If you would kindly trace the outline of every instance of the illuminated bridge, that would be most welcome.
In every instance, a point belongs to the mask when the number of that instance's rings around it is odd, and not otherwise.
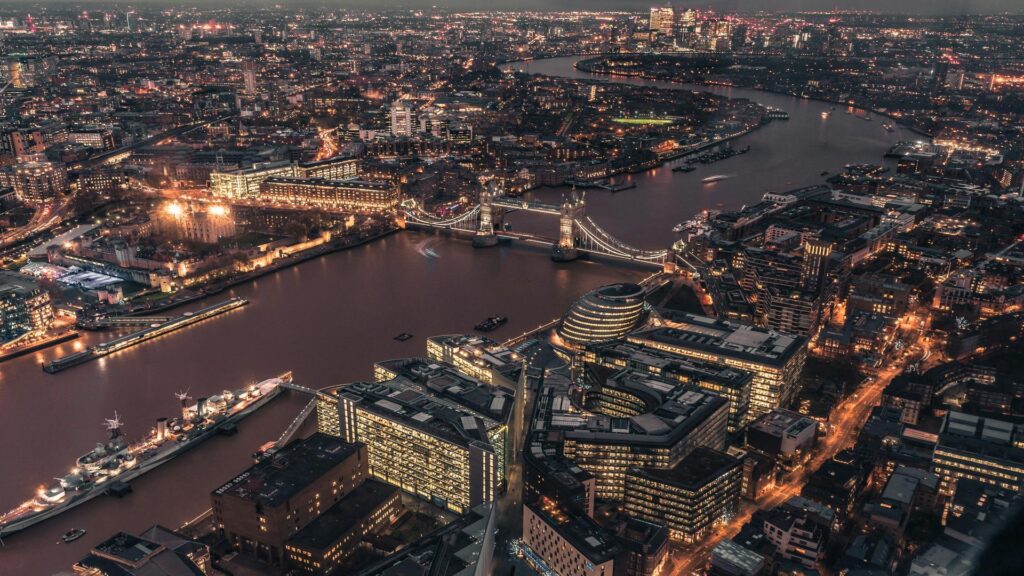
[[[565,197],[561,205],[517,199],[497,194],[494,186],[489,186],[481,195],[479,204],[459,215],[446,218],[441,218],[427,213],[413,201],[406,201],[400,208],[407,226],[444,230],[472,235],[474,246],[481,247],[497,245],[499,238],[511,238],[535,244],[550,245],[552,249],[552,259],[559,261],[572,261],[582,253],[592,254],[640,264],[664,267],[666,263],[676,261],[672,249],[653,251],[636,248],[614,237],[585,214],[585,198],[574,190]],[[539,237],[535,235],[495,230],[495,223],[504,213],[523,211],[559,217],[559,234],[557,239]]]

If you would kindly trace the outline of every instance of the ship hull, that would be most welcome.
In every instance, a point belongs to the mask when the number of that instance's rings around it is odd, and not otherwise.
[[[63,513],[106,493],[107,487],[115,481],[128,482],[135,479],[186,452],[197,446],[215,434],[222,427],[228,423],[237,423],[275,398],[280,394],[282,387],[278,385],[242,409],[211,425],[195,437],[170,448],[126,471],[71,497],[66,501],[33,515],[14,520],[6,524],[0,524],[0,537],[8,536]]]

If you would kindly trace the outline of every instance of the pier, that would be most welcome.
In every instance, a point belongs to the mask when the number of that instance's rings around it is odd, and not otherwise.
[[[223,302],[192,312],[187,312],[183,315],[109,341],[90,347],[85,350],[58,358],[48,363],[43,364],[43,371],[53,374],[84,363],[131,347],[191,325],[249,304],[248,300],[236,297]]]

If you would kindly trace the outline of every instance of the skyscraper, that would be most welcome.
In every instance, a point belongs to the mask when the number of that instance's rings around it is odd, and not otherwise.
[[[395,102],[391,105],[390,112],[391,119],[390,126],[392,135],[397,136],[410,136],[413,134],[414,118],[414,112],[412,107],[409,103],[400,100]]]
[[[668,36],[672,35],[674,23],[674,12],[673,8],[669,6],[663,7],[652,7],[650,11],[649,28],[653,31],[659,34]]]
[[[242,66],[244,85],[244,92],[248,95],[254,95],[256,92],[256,75],[255,64],[251,61],[245,61]]]

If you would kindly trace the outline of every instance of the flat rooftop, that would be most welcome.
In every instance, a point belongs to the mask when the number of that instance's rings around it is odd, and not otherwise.
[[[782,367],[801,349],[806,345],[806,337],[785,334],[731,321],[710,318],[692,314],[682,314],[671,328],[661,327],[639,331],[628,336],[627,341],[642,345],[653,343],[680,349],[697,351],[775,367]]]
[[[332,506],[289,539],[289,544],[306,549],[323,551],[333,545],[336,541],[362,522],[371,514],[400,492],[398,488],[374,479],[369,479]]]
[[[347,443],[335,437],[320,433],[316,433],[308,438],[292,442],[271,457],[256,464],[215,490],[214,494],[227,495],[269,506],[279,505],[298,493],[315,480],[356,453],[364,446],[360,443]]]
[[[732,469],[742,465],[742,460],[716,450],[702,446],[695,449],[675,466],[669,469],[645,469],[633,472],[657,481],[690,491],[696,491]]]

